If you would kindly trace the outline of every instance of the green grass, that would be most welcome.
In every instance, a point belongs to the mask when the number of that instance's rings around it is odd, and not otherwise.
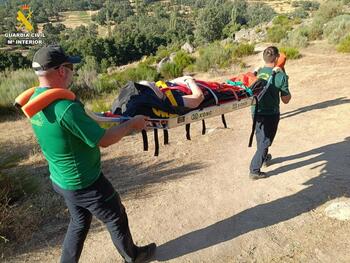
[[[21,92],[34,86],[37,84],[37,78],[32,69],[22,69],[21,70],[11,71],[0,72],[0,113],[5,112],[11,109],[15,99]]]

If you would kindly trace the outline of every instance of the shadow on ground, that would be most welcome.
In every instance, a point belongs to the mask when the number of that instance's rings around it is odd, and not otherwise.
[[[321,166],[322,168],[319,176],[311,179],[304,183],[308,187],[295,194],[278,199],[271,202],[255,206],[207,227],[193,231],[161,245],[157,251],[157,260],[164,261],[183,256],[233,239],[246,233],[286,221],[314,209],[328,201],[338,197],[349,196],[350,192],[350,179],[349,175],[350,167],[350,136],[343,141],[328,145],[305,152],[298,153],[294,155],[275,159],[274,162],[282,163],[288,161],[293,163],[280,167],[270,173],[281,176],[286,172],[292,170],[296,172],[301,168],[307,165],[316,164],[311,169]],[[310,157],[307,161],[298,159]]]
[[[124,200],[135,193],[137,193],[137,198],[145,198],[153,194],[157,194],[153,190],[149,190],[155,184],[177,179],[192,175],[206,166],[199,162],[180,165],[174,160],[160,161],[150,165],[137,163],[134,156],[125,156],[103,161],[102,166],[106,168],[107,172],[104,171],[105,175],[112,183]],[[63,212],[66,208],[62,198],[59,198],[59,204],[55,204],[60,207],[61,214],[58,218],[56,213],[50,214],[47,218],[43,218],[38,230],[33,233],[27,233],[31,238],[19,244],[8,243],[3,256],[4,259],[9,259],[15,256],[20,256],[26,253],[37,251],[50,247],[60,246],[63,241],[65,232],[68,226],[69,218],[67,211]],[[35,175],[35,171],[41,171],[46,186],[51,183],[48,177],[48,167],[45,165],[37,165],[34,169],[32,165],[20,165],[16,167]],[[106,229],[97,221],[91,228],[89,232],[100,231]],[[56,198],[59,196],[53,192],[51,185],[45,190],[49,192],[47,198]],[[29,146],[27,150],[31,150]]]
[[[350,99],[347,99],[347,97],[341,97],[336,99],[322,102],[311,105],[310,105],[296,109],[292,111],[286,112],[282,114],[281,115],[281,119],[290,118],[288,117],[293,117],[300,114],[314,110],[317,110],[335,106],[339,105],[344,104],[350,103]]]

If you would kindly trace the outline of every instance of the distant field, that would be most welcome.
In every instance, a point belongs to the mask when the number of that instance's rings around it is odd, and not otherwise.
[[[85,25],[86,26],[92,22],[91,17],[92,15],[97,13],[98,11],[96,10],[94,11],[72,11],[62,12],[60,13],[61,17],[61,21],[60,22],[64,24],[67,28],[75,28],[81,25]]]

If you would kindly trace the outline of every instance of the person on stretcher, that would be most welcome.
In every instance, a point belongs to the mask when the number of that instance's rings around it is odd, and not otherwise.
[[[184,85],[186,86],[191,90],[192,94],[188,95],[183,95],[183,93],[179,92],[176,90],[171,90],[171,92],[178,106],[182,106],[188,108],[196,108],[202,103],[204,99],[204,95],[201,89],[196,83],[194,79],[190,76],[183,76],[170,81],[172,83],[180,85]],[[142,81],[138,83],[149,87],[150,87],[154,92],[160,99],[165,101],[169,99],[160,89],[154,82]],[[170,103],[172,104],[171,100]]]

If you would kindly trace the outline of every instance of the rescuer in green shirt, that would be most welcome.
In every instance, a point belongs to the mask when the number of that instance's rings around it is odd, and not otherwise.
[[[272,77],[272,81],[266,92],[259,101],[257,111],[253,110],[257,114],[256,119],[256,128],[255,133],[256,137],[257,149],[251,161],[249,174],[251,179],[255,180],[267,177],[269,175],[259,169],[265,164],[268,165],[273,156],[267,152],[270,145],[271,146],[277,131],[280,115],[280,98],[285,105],[290,102],[291,96],[288,86],[288,77],[284,71],[275,69],[277,73]],[[265,64],[263,68],[259,69],[257,73],[258,77],[267,80],[269,79],[279,58],[279,52],[277,47],[271,46],[264,50],[263,57]]]
[[[63,196],[70,213],[71,218],[63,244],[61,262],[67,263],[79,261],[85,239],[90,227],[91,220],[93,215],[106,224],[114,244],[120,254],[126,262],[144,262],[152,258],[157,246],[153,243],[143,247],[139,247],[134,244],[129,228],[127,215],[118,194],[110,183],[104,176],[101,170],[101,157],[99,147],[107,147],[117,142],[124,136],[135,130],[140,131],[146,128],[147,117],[143,116],[137,116],[124,123],[106,130],[100,127],[96,122],[86,115],[83,105],[78,101],[73,101],[65,99],[59,99],[54,101],[31,118],[32,127],[49,166],[50,176],[54,190]],[[73,73],[73,64],[81,62],[81,58],[67,56],[60,46],[50,45],[38,50],[34,56],[32,66],[39,79],[39,85],[35,90],[31,100],[53,88],[59,88],[68,89],[72,81]]]

